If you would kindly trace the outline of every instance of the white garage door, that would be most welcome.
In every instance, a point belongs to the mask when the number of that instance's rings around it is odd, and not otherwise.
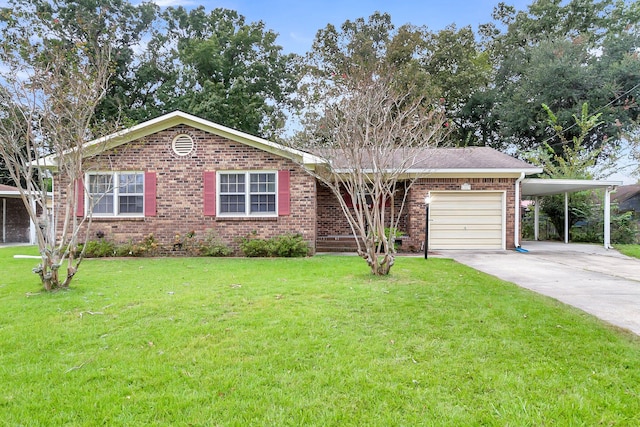
[[[431,192],[429,231],[429,249],[504,249],[505,223],[504,192],[487,192],[458,191],[454,192]]]

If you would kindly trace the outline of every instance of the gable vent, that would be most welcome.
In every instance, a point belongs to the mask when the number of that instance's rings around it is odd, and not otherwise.
[[[192,137],[185,134],[181,134],[174,138],[172,144],[172,148],[175,154],[179,156],[185,156],[189,154],[193,151],[194,147],[194,143]]]

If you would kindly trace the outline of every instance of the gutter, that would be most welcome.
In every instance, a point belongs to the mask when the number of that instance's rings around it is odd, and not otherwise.
[[[522,181],[525,177],[525,172],[522,172],[520,176],[515,183],[515,203],[514,240],[514,244],[516,248],[520,248],[520,207],[521,203],[520,198],[520,185]]]

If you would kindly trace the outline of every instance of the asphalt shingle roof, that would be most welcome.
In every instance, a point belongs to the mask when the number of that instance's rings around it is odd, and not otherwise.
[[[382,167],[391,168],[398,165],[408,166],[406,159],[412,158],[408,167],[413,170],[467,170],[492,169],[533,171],[539,168],[526,162],[503,153],[489,147],[467,147],[463,148],[432,148],[410,149],[399,149],[386,159],[381,159],[386,164]],[[319,154],[332,162],[333,166],[340,169],[352,167],[349,163],[353,159],[339,150],[322,150]],[[362,167],[366,167],[368,153],[365,151],[358,154],[362,156]]]

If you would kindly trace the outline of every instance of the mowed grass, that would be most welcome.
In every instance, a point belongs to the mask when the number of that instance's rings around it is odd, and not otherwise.
[[[631,257],[640,258],[640,245],[636,244],[629,244],[627,245],[615,245],[615,248],[622,253],[626,255]]]
[[[0,425],[71,425],[354,426],[427,425],[442,426],[640,425],[640,341],[633,335],[608,326],[579,311],[445,259],[399,258],[389,278],[372,278],[361,258],[324,256],[306,259],[221,259],[199,258],[86,260],[70,290],[49,294],[39,293],[38,278],[29,271],[36,261],[13,259],[11,255],[34,250],[26,248],[0,249]]]

